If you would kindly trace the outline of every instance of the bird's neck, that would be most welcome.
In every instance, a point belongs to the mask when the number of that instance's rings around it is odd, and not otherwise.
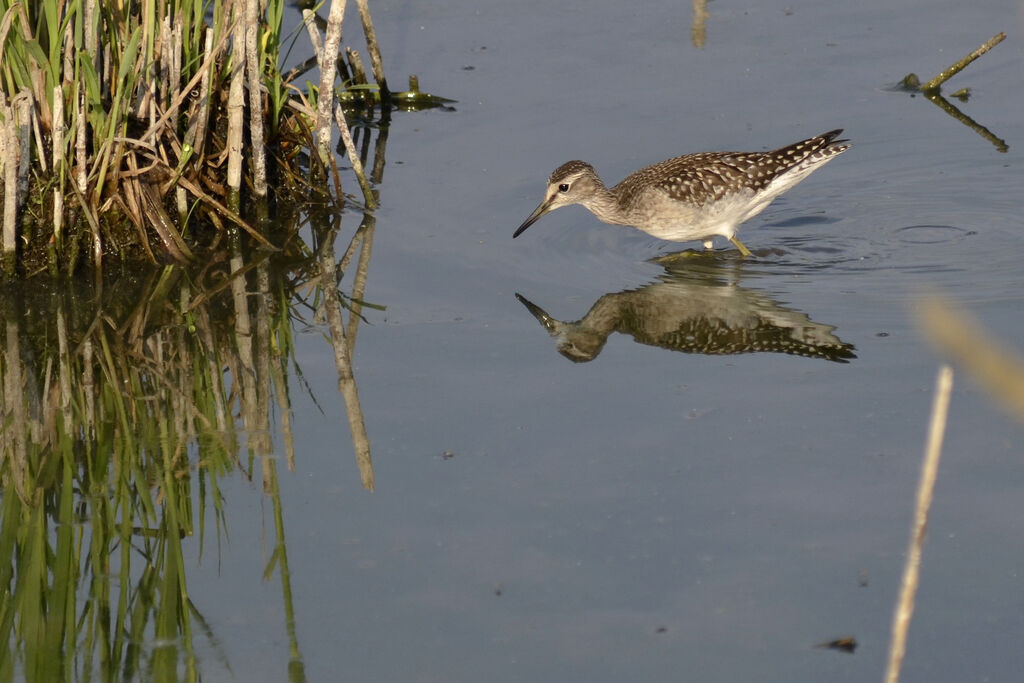
[[[616,194],[602,185],[597,188],[593,194],[585,200],[582,204],[601,221],[605,223],[623,225],[629,225],[624,216]]]

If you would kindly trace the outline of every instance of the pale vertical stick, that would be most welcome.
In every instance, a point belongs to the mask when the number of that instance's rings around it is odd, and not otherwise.
[[[56,182],[53,192],[53,232],[55,244],[59,247],[62,241],[62,228],[64,191],[63,187],[65,171],[64,162],[64,136],[65,132],[63,88],[59,85],[54,87],[53,94],[53,141],[52,158]]]
[[[172,38],[171,60],[169,82],[172,94],[170,99],[175,101],[181,90],[181,66],[184,35],[183,20],[180,12],[175,18],[171,32]],[[181,226],[183,233],[187,227],[188,203],[186,190],[181,185],[176,185],[175,190],[176,207],[181,221]],[[181,154],[184,156],[184,149]]]
[[[342,26],[346,0],[332,0],[323,47],[318,59],[321,77],[318,93],[315,137],[319,159],[326,165],[330,156],[331,131],[333,114],[334,86],[336,71],[336,60],[342,39]]]
[[[246,41],[245,46],[248,81],[250,116],[250,132],[254,190],[256,197],[265,197],[268,191],[266,176],[266,155],[264,137],[262,77],[257,48],[259,24],[259,0],[246,0]]]
[[[371,187],[366,178],[364,169],[356,149],[341,106],[337,105],[335,109],[335,118],[350,162],[364,196],[365,207],[370,210],[377,208],[377,203]]]
[[[227,181],[230,188],[237,193],[241,188],[244,109],[245,53],[245,22],[238,19],[244,16],[244,0],[233,0],[231,8],[233,25],[231,58],[232,66],[227,107],[228,117],[227,135],[228,161]]]
[[[304,9],[302,13],[304,24],[307,30],[315,56],[317,57],[318,65],[322,55],[322,42],[321,37],[315,23],[316,15],[312,10]]]
[[[381,100],[384,107],[389,105],[384,101],[389,97],[389,92],[384,74],[380,51],[367,0],[356,0],[371,60],[371,67],[376,81],[380,89]]]
[[[914,601],[919,578],[922,549],[938,468],[948,412],[949,401],[953,383],[953,370],[947,365],[943,365],[938,373],[924,458],[917,495],[914,520],[903,575],[899,601],[894,614],[888,664],[885,679],[886,683],[897,683],[903,658],[905,653],[907,633],[914,609]]]
[[[25,88],[11,102],[12,108],[16,108],[16,115],[18,127],[19,152],[18,163],[17,200],[19,207],[24,201],[28,193],[29,185],[29,174],[31,167],[32,156],[31,151],[31,129],[34,112],[34,99],[31,89]]]
[[[86,54],[93,55],[94,61],[94,65],[99,72],[98,63],[98,37],[97,0],[86,0],[85,5],[84,17],[85,35],[85,44]]]
[[[184,35],[183,20],[180,14],[175,19],[172,28],[172,37],[171,58],[169,82],[169,86],[176,97],[180,89],[183,45]]]
[[[196,158],[202,159],[207,135],[210,98],[210,73],[213,67],[212,63],[207,67],[204,61],[199,89],[199,105],[195,114],[195,121],[188,122],[190,127],[185,139],[193,148]],[[207,59],[213,52],[213,44],[214,32],[212,28],[207,28],[205,32],[204,53]],[[193,134],[191,139],[189,133]]]
[[[75,114],[75,162],[77,187],[80,193],[85,193],[88,186],[87,173],[86,134],[86,124],[87,114],[85,77],[82,73],[77,84],[79,96],[76,101],[77,110]]]
[[[17,133],[13,110],[0,96],[0,165],[3,171],[4,203],[2,237],[3,266],[5,270],[12,266],[16,247],[17,205]]]

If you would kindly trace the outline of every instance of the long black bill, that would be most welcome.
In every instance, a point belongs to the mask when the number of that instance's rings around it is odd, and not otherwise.
[[[517,237],[533,224],[541,217],[549,211],[550,203],[549,201],[543,201],[519,227],[513,234],[513,239]]]

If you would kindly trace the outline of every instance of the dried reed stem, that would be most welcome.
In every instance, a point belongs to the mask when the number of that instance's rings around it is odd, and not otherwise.
[[[33,99],[32,90],[25,88],[12,101],[12,106],[16,107],[16,116],[19,133],[19,148],[17,194],[17,199],[19,206],[24,200],[28,193],[29,187],[29,178],[32,158],[31,149],[31,137],[30,133],[34,116]]]
[[[76,178],[78,191],[84,193],[88,187],[86,140],[87,142],[86,127],[86,121],[87,115],[85,77],[83,73],[77,83],[79,95],[76,101],[76,110],[72,116],[77,123],[74,135],[74,141],[76,164]]]
[[[184,35],[183,19],[180,15],[175,18],[172,30],[171,42],[171,57],[169,83],[176,87],[180,84],[181,78],[183,45]]]
[[[4,208],[1,246],[3,257],[2,269],[12,275],[14,258],[16,247],[17,205],[17,166],[16,125],[12,111],[0,95],[0,162],[3,172]]]
[[[190,132],[194,133],[191,141],[186,134],[186,140],[193,148],[197,158],[203,158],[209,116],[210,90],[210,68],[202,68],[199,90],[199,106],[192,127],[190,120]],[[208,60],[213,53],[213,43],[214,33],[213,29],[209,28],[205,31],[204,52]]]
[[[381,102],[385,107],[389,97],[389,92],[384,74],[380,51],[367,0],[356,0],[370,56],[372,69],[375,79],[380,89]]]
[[[53,229],[54,243],[59,248],[62,238],[62,228],[64,205],[64,137],[65,129],[63,91],[59,85],[54,87],[53,94],[53,115],[54,119],[52,136],[53,140],[52,159],[56,179],[56,183],[53,190],[53,217],[54,225]]]
[[[888,663],[885,679],[886,683],[897,683],[905,651],[907,634],[914,609],[915,596],[919,580],[921,556],[940,458],[953,382],[953,370],[947,365],[943,365],[938,372],[925,452],[917,495],[914,520],[904,568],[899,601],[894,613]]]
[[[337,105],[335,109],[335,118],[350,162],[363,194],[366,208],[372,210],[378,206],[371,187],[368,182],[361,161],[357,152],[341,106]]]
[[[232,64],[228,100],[226,108],[228,117],[226,146],[228,150],[228,159],[227,182],[229,187],[237,195],[241,187],[243,157],[242,152],[244,127],[244,109],[245,53],[244,49],[233,49],[232,54]],[[234,23],[232,31],[232,44],[237,48],[242,48],[245,43],[245,23],[238,20],[243,14],[242,0],[235,0],[232,4],[232,12]]]
[[[349,47],[346,47],[346,54],[348,58],[349,65],[352,75],[352,83],[355,85],[362,85],[367,84],[365,72],[359,52]]]
[[[267,193],[266,166],[266,154],[264,136],[264,124],[261,65],[258,58],[257,45],[259,25],[259,8],[260,0],[246,0],[246,34],[245,49],[249,90],[251,158],[253,176],[254,192],[257,197],[265,197]]]
[[[334,85],[336,73],[336,62],[335,57],[338,53],[341,42],[343,17],[347,0],[332,0],[323,47],[318,60],[321,76],[317,102],[317,113],[315,129],[315,136],[318,158],[326,165],[329,161],[331,142],[331,128],[334,105]]]
[[[311,45],[317,60],[318,66],[323,49],[321,37],[316,25],[316,15],[311,9],[302,9],[303,22],[309,36]]]

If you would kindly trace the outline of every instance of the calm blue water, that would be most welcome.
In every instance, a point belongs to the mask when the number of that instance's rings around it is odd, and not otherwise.
[[[1020,4],[1011,2],[768,2],[710,4],[704,48],[691,43],[692,7],[675,2],[381,2],[372,7],[392,87],[417,72],[424,90],[459,100],[454,110],[397,115],[391,129],[366,298],[387,311],[367,311],[355,352],[355,372],[372,446],[376,492],[362,490],[329,347],[316,329],[299,336],[299,361],[324,414],[294,388],[297,472],[280,474],[300,653],[310,680],[387,681],[878,680],[882,675],[935,374],[940,360],[911,319],[917,294],[934,288],[968,309],[1010,345],[1024,351],[1024,210],[1024,56]],[[774,148],[839,126],[854,147],[780,199],[739,233],[757,257],[742,263],[732,251],[702,257],[675,279],[682,307],[711,300],[772,311],[782,327],[807,318],[856,350],[849,364],[773,353],[706,355],[669,350],[614,331],[592,362],[572,364],[514,294],[519,293],[560,321],[580,320],[602,296],[641,288],[668,275],[649,260],[669,246],[627,228],[601,225],[579,206],[556,211],[513,242],[510,234],[540,201],[548,172],[567,159],[585,158],[611,183],[643,165],[689,151]],[[905,680],[1015,680],[1024,663],[1018,640],[1024,624],[1024,431],[958,373],[905,668]],[[262,580],[272,510],[258,487],[238,480],[227,501],[228,544],[189,569],[190,594],[219,638],[218,647],[198,644],[206,675],[243,680],[284,680],[289,658],[279,579]],[[972,88],[971,101],[956,106],[1009,145],[1006,154],[926,100],[887,89],[911,70],[927,79],[1002,29],[1009,38],[949,83]],[[814,648],[816,642],[852,634],[861,645],[853,656]],[[359,33],[354,12],[345,35]]]

